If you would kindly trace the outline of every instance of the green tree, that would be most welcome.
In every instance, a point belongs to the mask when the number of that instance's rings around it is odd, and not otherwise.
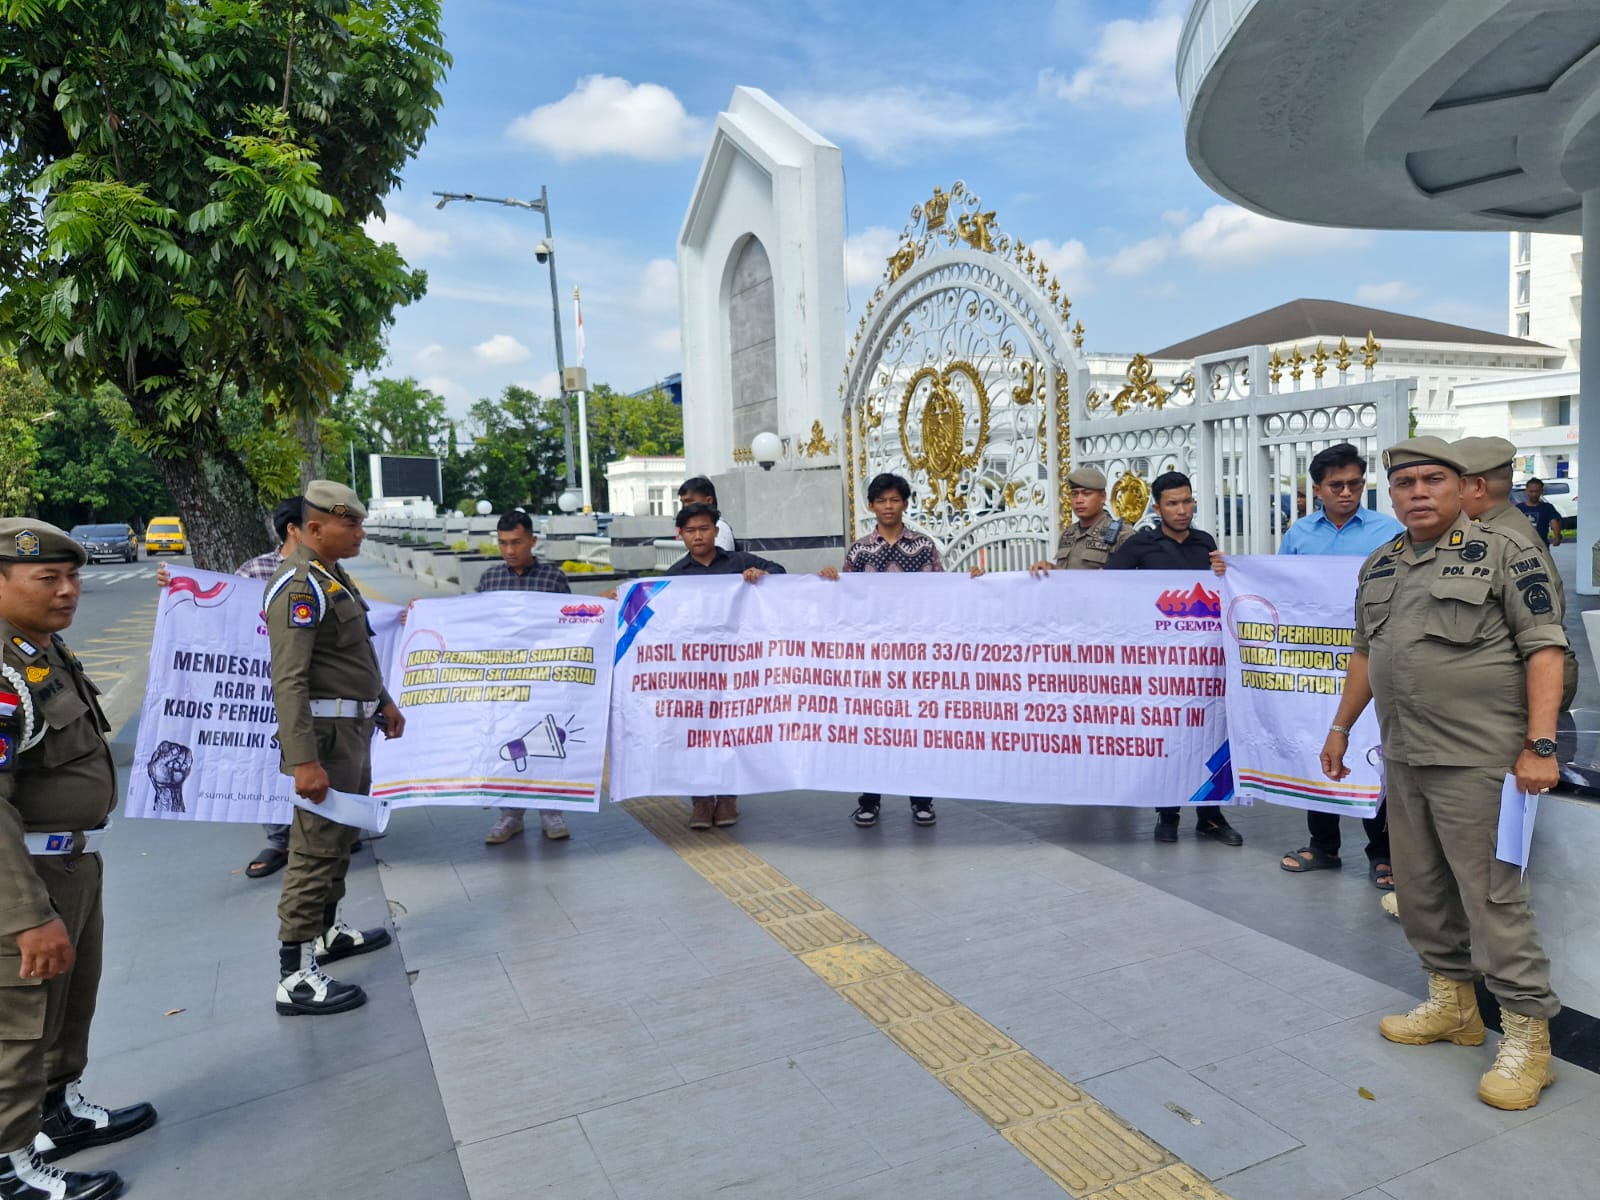
[[[441,44],[439,0],[0,0],[0,283],[0,340],[62,390],[85,393],[104,379],[113,382],[130,405],[129,433],[155,460],[182,513],[201,565],[225,567],[267,545],[257,487],[222,415],[227,391],[260,399],[264,429],[288,414],[308,437],[328,400],[348,385],[352,371],[376,367],[395,308],[422,295],[426,278],[363,231],[432,125],[448,57]]]
[[[41,426],[55,417],[53,392],[36,372],[21,370],[13,360],[0,360],[0,514],[33,514],[36,495],[36,463]]]
[[[147,455],[140,452],[122,430],[131,417],[125,398],[113,387],[105,384],[91,395],[59,394],[50,399],[51,416],[39,425],[39,446],[32,479],[40,517],[67,529],[78,523],[125,522],[138,528],[152,516],[176,513],[173,497]]]
[[[606,471],[607,463],[630,455],[653,456],[680,456],[684,453],[682,410],[658,389],[640,397],[615,392],[607,385],[597,385],[587,396],[591,481],[594,493],[589,499],[594,511],[604,511],[609,507]]]

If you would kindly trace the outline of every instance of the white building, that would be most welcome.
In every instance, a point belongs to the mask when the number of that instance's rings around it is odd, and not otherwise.
[[[1579,361],[1582,284],[1582,239],[1574,236],[1517,231],[1509,234],[1510,254],[1507,332],[1516,337],[1532,338],[1562,350],[1566,356],[1562,366],[1576,368]]]
[[[606,470],[609,512],[620,514],[642,516],[669,516],[676,512],[676,495],[678,487],[686,477],[685,459],[681,457],[657,456],[628,456],[608,463]]]
[[[1502,436],[1515,443],[1518,452],[1517,477],[1538,476],[1546,480],[1572,478],[1577,474],[1579,372],[1574,369],[1554,372],[1543,372],[1523,378],[1465,384],[1454,388],[1454,404],[1462,436]]]

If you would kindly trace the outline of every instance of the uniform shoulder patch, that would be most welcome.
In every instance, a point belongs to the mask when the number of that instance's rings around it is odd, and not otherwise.
[[[31,657],[39,657],[41,653],[37,647],[29,641],[19,635],[11,638],[11,644],[24,655]]]
[[[1391,551],[1397,553],[1403,550],[1405,545],[1406,537],[1403,533],[1390,546]]]
[[[12,732],[5,730],[0,730],[0,773],[7,773],[13,771],[14,761],[14,746]]]
[[[291,627],[308,628],[316,625],[317,607],[315,595],[308,590],[304,591],[291,591],[288,596],[289,610],[289,623]]]
[[[1465,535],[1464,531],[1458,529],[1451,532],[1447,541],[1447,546],[1451,548],[1456,548],[1461,547],[1465,539]]]
[[[1524,589],[1522,593],[1524,603],[1530,613],[1541,616],[1550,613],[1554,606],[1550,591],[1543,584],[1534,583]]]
[[[1488,551],[1487,543],[1476,539],[1462,546],[1459,557],[1464,561],[1476,562],[1485,558]],[[1452,536],[1460,536],[1459,530]]]
[[[25,673],[27,681],[31,685],[42,683],[51,673],[49,666],[34,665],[26,668]]]

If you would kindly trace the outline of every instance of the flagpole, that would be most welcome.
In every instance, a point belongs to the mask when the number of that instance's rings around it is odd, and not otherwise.
[[[577,400],[580,447],[580,467],[583,496],[582,512],[591,514],[593,498],[586,404],[587,391],[585,378],[585,388],[578,392]],[[584,367],[584,333],[579,290],[575,285],[574,290],[577,330],[578,366]]]

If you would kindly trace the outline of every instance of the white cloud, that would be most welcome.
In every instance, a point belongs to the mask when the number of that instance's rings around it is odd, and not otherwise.
[[[1106,103],[1136,108],[1150,107],[1176,100],[1174,77],[1175,55],[1183,19],[1163,3],[1149,20],[1115,19],[1104,25],[1087,64],[1065,77],[1048,68],[1039,74],[1039,92],[1074,103]]]
[[[978,140],[1013,130],[1022,124],[1010,99],[998,99],[986,105],[954,91],[895,86],[855,93],[801,93],[783,97],[784,104],[825,135],[852,144],[873,160],[891,163],[904,162],[912,150],[923,146],[948,147],[955,143]]]
[[[541,397],[546,398],[554,398],[559,396],[561,391],[561,383],[559,373],[553,370],[541,376],[534,382],[520,384]]]
[[[1159,235],[1126,246],[1114,253],[1106,264],[1106,270],[1111,275],[1125,278],[1143,275],[1163,263],[1171,254],[1175,241],[1170,235]]]
[[[409,262],[447,254],[451,247],[451,236],[443,230],[424,226],[405,216],[392,212],[383,218],[369,217],[363,224],[363,229],[375,242],[393,242],[402,256]]]
[[[847,238],[844,245],[844,271],[846,285],[873,288],[884,278],[887,268],[887,260],[897,247],[900,236],[899,232],[882,226],[873,226]]]
[[[1163,212],[1161,218],[1163,224],[1179,227],[1186,225],[1192,220],[1192,212],[1187,209],[1171,209]]]
[[[1048,239],[1035,239],[1027,242],[1028,248],[1032,250],[1061,281],[1069,297],[1076,299],[1080,295],[1090,290],[1090,256],[1084,243],[1077,239],[1071,239],[1063,243],[1054,242]]]
[[[476,398],[471,391],[454,378],[441,375],[423,377],[419,382],[422,388],[440,395],[450,404],[464,406],[471,404]]]
[[[1404,303],[1418,298],[1421,294],[1420,289],[1404,281],[1395,280],[1378,283],[1361,284],[1356,291],[1356,298],[1359,303],[1366,305],[1388,305]]]
[[[681,338],[679,326],[673,327],[659,331],[648,338],[647,347],[652,351],[665,354],[679,352],[681,348]]]
[[[527,361],[532,355],[528,347],[509,334],[499,333],[473,347],[474,357],[481,363],[497,366],[507,366]]]
[[[1301,225],[1269,218],[1231,204],[1209,207],[1201,217],[1178,235],[1178,250],[1201,266],[1210,268],[1240,266],[1275,257],[1301,257],[1363,246],[1370,242],[1371,234],[1364,231]]]
[[[624,79],[597,74],[580,79],[573,91],[558,101],[535,108],[512,122],[507,133],[514,140],[548,151],[560,159],[612,155],[654,161],[666,161],[695,156],[703,150],[707,135],[706,123],[689,115],[671,89],[652,83],[633,84]]]
[[[443,366],[448,363],[450,357],[444,346],[436,342],[425,345],[416,351],[413,357],[414,365],[424,369]]]
[[[677,310],[679,301],[677,267],[674,259],[656,258],[647,262],[635,299],[636,306],[645,312],[672,312]]]

